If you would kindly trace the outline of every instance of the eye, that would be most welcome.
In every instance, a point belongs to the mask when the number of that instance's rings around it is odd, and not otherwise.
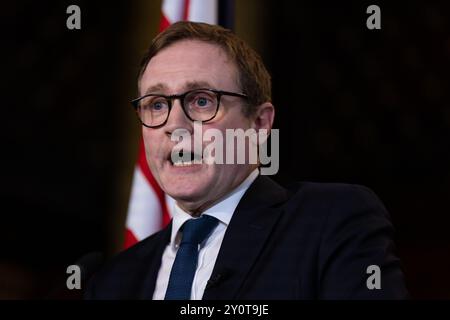
[[[168,103],[166,99],[162,97],[148,97],[150,98],[144,100],[142,104],[143,110],[153,112],[159,112],[167,110],[168,106]]]
[[[159,111],[163,110],[166,106],[166,104],[165,103],[161,101],[156,101],[158,102],[152,103],[151,108],[151,110],[155,111]]]
[[[196,101],[196,105],[200,107],[205,107],[209,106],[210,102],[207,98],[203,97],[198,97]]]
[[[216,103],[216,98],[214,94],[209,92],[203,91],[196,91],[186,97],[186,100],[191,109],[205,109],[214,108]]]

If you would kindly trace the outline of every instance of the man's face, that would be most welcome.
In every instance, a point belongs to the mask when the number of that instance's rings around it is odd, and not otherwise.
[[[191,212],[205,209],[240,184],[255,167],[255,165],[244,164],[195,164],[184,166],[175,166],[171,160],[171,153],[178,142],[171,140],[171,134],[177,129],[186,129],[193,135],[194,123],[185,116],[179,100],[175,100],[167,122],[164,126],[157,128],[142,127],[147,160],[152,172],[162,189],[177,201],[182,208]],[[140,86],[140,94],[156,93],[166,95],[180,94],[195,88],[208,88],[239,93],[241,90],[237,84],[238,74],[236,66],[219,46],[196,40],[183,40],[164,49],[151,59],[141,79]],[[242,108],[245,101],[238,97],[228,96],[221,96],[219,110],[214,119],[203,124],[203,135],[210,127],[221,131],[225,138],[225,129],[241,128],[245,130],[255,126],[251,119],[244,116]],[[204,141],[203,148],[209,143]]]

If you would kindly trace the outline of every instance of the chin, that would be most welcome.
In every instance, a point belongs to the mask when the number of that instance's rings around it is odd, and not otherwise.
[[[186,181],[186,183],[180,182],[174,182],[172,181],[166,184],[163,184],[164,188],[163,187],[164,192],[173,198],[178,201],[195,202],[200,199],[204,198],[209,188],[204,184],[198,185],[194,183]]]
[[[172,197],[175,198],[204,197],[205,195],[211,188],[214,183],[213,174],[205,164],[201,165],[197,165],[180,167],[175,167],[172,165],[161,168],[163,169],[159,172],[160,184],[163,190]]]

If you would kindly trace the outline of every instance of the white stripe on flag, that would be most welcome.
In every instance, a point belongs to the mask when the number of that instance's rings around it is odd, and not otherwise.
[[[200,22],[204,22],[212,24],[218,24],[218,7],[217,0],[190,0],[188,19],[189,21]]]
[[[184,0],[163,0],[162,9],[163,14],[166,18],[171,24],[175,22],[179,21],[183,19],[184,7]],[[204,1],[207,2],[209,1]]]
[[[162,221],[162,214],[160,202],[151,185],[147,182],[146,178],[138,166],[137,165],[134,174],[128,212],[133,214],[128,214],[126,224],[129,230],[131,230],[137,239],[141,240],[158,231],[161,229]]]

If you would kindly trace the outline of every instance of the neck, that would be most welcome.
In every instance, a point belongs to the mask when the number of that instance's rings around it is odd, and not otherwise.
[[[199,217],[202,213],[216,204],[220,202],[225,198],[248,178],[250,174],[254,171],[256,167],[252,167],[247,174],[240,179],[236,180],[236,182],[228,189],[213,199],[202,202],[201,203],[197,202],[193,202],[177,201],[177,205],[183,210],[188,213],[193,217]]]

